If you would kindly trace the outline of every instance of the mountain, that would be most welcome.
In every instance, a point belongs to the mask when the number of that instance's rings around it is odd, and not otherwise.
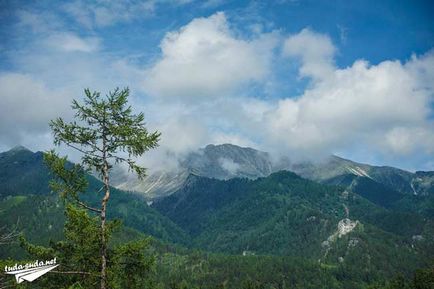
[[[350,264],[359,270],[401,272],[423,265],[434,257],[433,228],[434,222],[417,213],[396,211],[376,205],[365,198],[342,187],[326,185],[307,180],[291,172],[282,171],[255,180],[241,179],[218,180],[194,175],[190,175],[182,188],[171,195],[155,202],[152,206],[168,217],[191,236],[193,246],[209,251],[242,255],[273,255],[299,257],[317,260],[321,263],[336,266],[341,263]],[[404,261],[385,266],[392,255],[394,259]]]
[[[187,178],[190,174],[189,170],[184,169],[177,171],[161,171],[155,172],[147,176],[142,181],[134,176],[127,175],[124,171],[118,169],[114,171],[113,184],[116,188],[127,191],[138,193],[151,203],[154,199],[164,198],[183,186]]]
[[[31,194],[36,195],[47,194],[48,190],[48,183],[50,178],[48,170],[43,164],[43,152],[38,152],[34,153],[22,146],[17,146],[6,152],[0,153],[0,182],[1,186],[0,193],[0,198],[10,195],[22,195]]]
[[[22,147],[16,147],[6,152],[0,153],[0,227],[15,228],[19,231],[23,231],[33,241],[37,243],[46,243],[51,239],[57,240],[61,238],[64,219],[63,201],[54,193],[50,191],[49,182],[52,177],[48,169],[43,162],[43,152],[34,152]],[[108,216],[112,219],[121,219],[126,226],[156,237],[162,240],[182,244],[188,243],[189,237],[174,223],[154,209],[148,206],[142,197],[112,187],[112,192],[108,207]],[[87,177],[89,185],[88,190],[90,194],[84,194],[83,199],[89,203],[98,206],[101,197],[92,192],[97,192],[103,183],[89,174]],[[1,253],[8,250],[3,247]]]
[[[283,157],[277,160],[273,159],[269,153],[228,144],[210,145],[189,154],[180,162],[180,169],[175,172],[158,171],[153,173],[143,180],[131,178],[119,170],[113,175],[116,180],[115,186],[121,189],[139,193],[149,200],[163,198],[182,188],[190,174],[222,180],[230,179],[235,177],[253,179],[267,176],[277,171],[286,170],[294,172],[305,178],[326,184],[345,186],[349,191],[355,192],[384,207],[388,207],[401,200],[408,202],[413,201],[412,196],[422,196],[417,201],[421,199],[432,198],[434,189],[434,172],[418,172],[414,173],[396,168],[384,166],[373,166],[356,162],[335,156],[331,156],[316,162],[292,162],[289,157]]]
[[[186,159],[181,162],[181,167],[187,168],[193,173],[201,176],[224,180],[237,177],[240,178],[249,178],[253,179],[270,175],[275,170],[269,154],[264,152],[258,151],[254,149],[241,147],[229,144],[225,144],[221,145],[209,145],[197,152],[193,152],[188,155]]]
[[[397,273],[409,274],[417,268],[427,266],[434,256],[434,218],[428,212],[433,211],[434,202],[430,202],[433,173],[427,172],[411,173],[416,194],[398,190],[374,174],[370,167],[334,157],[326,169],[319,164],[299,164],[299,171],[306,175],[315,173],[319,181],[313,181],[286,170],[273,172],[277,167],[268,154],[230,145],[210,146],[186,159],[184,166],[191,167],[183,172],[182,185],[174,186],[176,182],[167,175],[154,182],[172,181],[172,192],[163,198],[155,198],[149,207],[142,196],[114,188],[109,204],[109,218],[120,218],[126,226],[168,242],[191,248],[167,252],[167,245],[161,245],[158,266],[159,277],[180,283],[186,276],[200,288],[214,288],[229,281],[229,288],[239,288],[245,280],[259,280],[264,284],[275,284],[275,288],[285,288],[282,284],[303,288],[318,288],[325,279],[329,288],[363,288],[374,281],[392,277]],[[46,244],[51,239],[58,240],[63,238],[63,201],[47,187],[50,176],[39,152],[34,153],[21,146],[0,154],[0,228],[5,226],[23,231],[32,242]],[[21,250],[14,246],[0,246],[0,257],[23,256]],[[102,182],[89,174],[89,192],[97,191]],[[90,193],[84,196],[89,203],[97,203],[100,197]],[[222,155],[232,159],[236,165],[221,160]],[[399,195],[397,199],[380,197]],[[123,234],[123,241],[133,237]],[[387,180],[386,173],[380,176]],[[214,286],[203,286],[205,282]],[[139,233],[131,230],[132,235]],[[327,177],[318,178],[327,173]]]
[[[396,168],[385,166],[374,166],[358,163],[335,156],[332,156],[318,163],[303,163],[292,165],[291,170],[304,177],[322,183],[343,186],[349,191],[356,193],[381,206],[399,209],[405,209],[409,211],[417,211],[427,216],[434,217],[434,212],[430,204],[434,203],[434,172],[410,172]]]
[[[190,174],[219,179],[224,180],[239,177],[244,177],[254,179],[260,177],[267,176],[275,171],[270,155],[267,153],[258,151],[251,148],[245,148],[230,144],[225,144],[221,145],[210,145],[189,154],[180,162],[178,171],[158,171],[151,174],[142,180],[129,176],[119,169],[114,173],[114,186],[121,189],[140,193],[150,200],[157,199],[169,195],[178,189],[182,187]]]

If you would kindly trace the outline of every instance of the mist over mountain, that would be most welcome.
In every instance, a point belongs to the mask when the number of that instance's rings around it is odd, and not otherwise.
[[[113,174],[114,184],[118,188],[139,193],[151,200],[161,198],[169,195],[182,187],[190,174],[222,180],[227,180],[233,178],[242,178],[255,179],[268,176],[272,173],[284,170],[291,171],[307,179],[323,183],[343,186],[364,196],[376,203],[386,206],[391,205],[392,202],[400,200],[412,195],[418,195],[425,196],[433,193],[434,177],[434,172],[426,172],[418,171],[414,173],[400,169],[386,166],[375,166],[359,163],[333,155],[316,161],[292,161],[290,156],[275,158],[271,154],[246,147],[242,147],[230,144],[210,145],[190,153],[180,161],[177,170],[153,172],[143,180],[133,178],[120,169],[116,170]]]
[[[284,256],[288,258],[300,258],[324,271],[327,267],[326,275],[332,278],[342,270],[360,285],[367,278],[392,278],[397,272],[409,274],[417,268],[427,266],[434,255],[434,213],[433,172],[419,172],[413,173],[389,167],[378,167],[360,164],[334,156],[322,163],[303,163],[293,164],[286,160],[276,164],[267,153],[228,144],[224,145],[211,145],[189,155],[181,165],[185,167],[181,172],[152,175],[145,180],[149,192],[133,193],[113,188],[110,203],[110,218],[121,219],[127,227],[121,236],[123,241],[144,233],[152,236],[161,242],[196,250],[237,258]],[[50,191],[48,183],[52,177],[43,162],[43,154],[39,152],[34,153],[23,147],[16,147],[0,154],[0,218],[3,225],[16,228],[37,244],[46,244],[51,240],[60,240],[63,236],[62,230],[64,220],[62,200]],[[98,179],[89,175],[89,194],[84,194],[84,199],[92,204],[99,200],[95,193],[102,184]],[[0,257],[25,256],[17,244],[0,247]],[[298,170],[299,175],[281,168]],[[115,173],[114,178],[120,179],[125,176]],[[391,255],[396,262],[390,262]]]

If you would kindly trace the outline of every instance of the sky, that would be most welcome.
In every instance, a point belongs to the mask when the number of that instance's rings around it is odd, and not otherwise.
[[[317,159],[334,154],[364,163],[394,166],[410,170],[434,170],[434,5],[432,1],[339,1],[278,0],[274,1],[179,0],[117,1],[109,0],[87,1],[0,1],[0,152],[19,144],[34,150],[47,150],[53,147],[48,121],[60,116],[68,120],[74,117],[70,107],[72,99],[82,99],[84,87],[105,93],[117,87],[130,87],[130,102],[136,112],[144,111],[148,129],[162,132],[159,148],[141,159],[148,168],[168,168],[176,166],[176,160],[205,145],[227,143],[250,147],[295,159]]]

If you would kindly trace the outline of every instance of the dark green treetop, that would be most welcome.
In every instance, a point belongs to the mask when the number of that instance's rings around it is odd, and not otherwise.
[[[122,89],[116,88],[113,92],[109,92],[106,98],[102,98],[99,92],[92,92],[88,89],[85,89],[85,97],[83,105],[76,100],[73,101],[72,108],[75,112],[75,118],[80,122],[74,121],[67,123],[60,117],[50,122],[51,127],[56,145],[65,144],[83,153],[82,160],[82,164],[89,169],[94,169],[101,174],[104,167],[104,159],[111,160],[117,163],[122,162],[126,162],[132,170],[136,172],[140,178],[145,175],[145,169],[137,165],[133,158],[141,155],[148,150],[157,147],[160,133],[156,132],[149,133],[145,126],[144,117],[144,113],[133,114],[131,106],[127,106],[129,92],[128,88]],[[127,153],[127,157],[120,156],[120,153]],[[110,162],[108,167],[111,168]]]

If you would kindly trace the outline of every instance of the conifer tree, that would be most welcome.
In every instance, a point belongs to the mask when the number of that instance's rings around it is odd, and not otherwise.
[[[106,230],[107,206],[110,196],[110,172],[114,164],[124,163],[141,178],[145,176],[145,169],[135,162],[135,158],[141,155],[150,149],[157,147],[160,135],[157,131],[150,133],[145,126],[143,113],[133,114],[132,108],[128,104],[129,88],[121,89],[117,88],[102,98],[99,92],[92,92],[88,89],[85,90],[85,98],[83,104],[74,99],[71,107],[75,112],[75,120],[71,122],[66,122],[61,118],[57,118],[50,123],[54,138],[55,145],[66,145],[81,153],[81,162],[75,169],[66,171],[59,168],[58,173],[81,173],[81,169],[97,172],[105,185],[99,190],[104,193],[100,207],[91,207],[78,199],[77,192],[82,191],[86,186],[84,178],[71,178],[71,176],[65,175],[62,183],[56,184],[64,187],[59,188],[66,196],[75,200],[77,204],[98,214],[100,219],[100,248],[101,266],[100,270],[101,278],[100,289],[107,289],[107,234]],[[54,151],[48,153],[46,158],[56,158]],[[68,180],[74,180],[75,183],[67,183]]]

